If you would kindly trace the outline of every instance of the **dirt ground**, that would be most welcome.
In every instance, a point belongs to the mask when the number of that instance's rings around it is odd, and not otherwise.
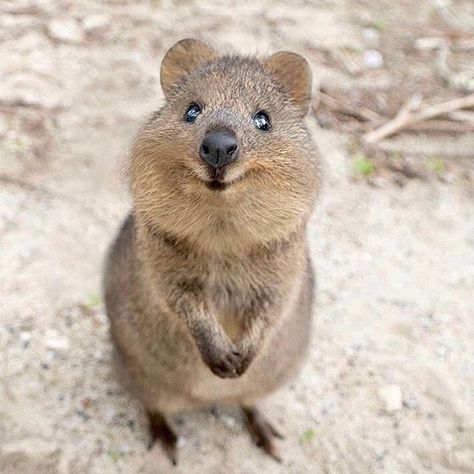
[[[399,100],[397,89],[449,97],[460,96],[435,77],[432,53],[412,50],[417,37],[474,33],[474,5],[470,0],[451,2],[324,0],[284,2],[264,1],[107,1],[1,0],[0,15],[0,472],[5,474],[42,473],[278,473],[474,473],[474,191],[473,186],[474,134],[406,133],[384,142],[386,150],[395,150],[398,159],[420,171],[413,175],[388,170],[378,156],[363,158],[376,168],[354,168],[354,135],[312,116],[309,120],[326,166],[326,185],[310,233],[318,276],[318,307],[310,356],[298,380],[266,401],[266,412],[287,436],[280,444],[284,460],[283,465],[265,457],[252,443],[237,412],[220,409],[187,414],[172,420],[181,437],[178,467],[170,469],[158,448],[146,451],[147,437],[142,412],[113,379],[106,320],[99,291],[103,253],[130,205],[121,171],[130,140],[142,120],[160,105],[159,64],[166,49],[181,37],[200,37],[245,53],[264,53],[288,48],[308,57],[318,83],[342,91],[370,87],[387,89]],[[473,65],[474,49],[457,57],[453,68]],[[338,53],[354,57],[360,70],[348,71]],[[367,52],[372,41],[383,56]]]

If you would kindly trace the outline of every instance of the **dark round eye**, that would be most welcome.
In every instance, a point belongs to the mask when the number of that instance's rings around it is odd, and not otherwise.
[[[200,114],[201,110],[200,106],[195,103],[192,103],[188,108],[185,114],[185,121],[189,123],[193,123]]]
[[[253,119],[255,126],[259,129],[263,131],[269,131],[271,127],[270,119],[269,118],[267,114],[263,111],[258,111],[255,115]]]

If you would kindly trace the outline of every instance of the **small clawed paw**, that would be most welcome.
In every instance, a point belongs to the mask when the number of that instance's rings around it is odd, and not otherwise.
[[[239,352],[235,350],[232,350],[217,358],[208,364],[212,372],[216,375],[222,378],[235,378],[239,376],[239,369],[241,365],[241,356]]]
[[[248,368],[252,360],[252,358],[248,356],[246,357],[242,357],[240,363],[240,365],[236,368],[237,372],[237,375],[240,376],[244,374]]]
[[[251,348],[245,345],[241,345],[240,348],[238,345],[237,349],[241,355],[240,363],[238,367],[236,368],[238,376],[242,375],[246,372],[253,360],[256,354]]]

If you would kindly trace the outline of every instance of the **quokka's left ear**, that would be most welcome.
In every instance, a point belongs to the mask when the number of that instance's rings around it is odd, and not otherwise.
[[[307,113],[311,97],[312,81],[312,74],[308,63],[303,57],[295,53],[284,51],[280,51],[263,60],[263,66],[274,75],[276,80],[289,96],[290,100],[300,108],[303,117]]]
[[[180,81],[186,76],[203,64],[217,57],[217,53],[212,48],[202,41],[194,39],[183,39],[172,46],[168,51],[162,61],[161,66],[160,77],[162,88],[166,97],[168,97]]]

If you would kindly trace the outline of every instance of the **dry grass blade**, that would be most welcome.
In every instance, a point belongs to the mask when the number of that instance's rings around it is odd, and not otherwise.
[[[319,93],[319,101],[333,111],[338,112],[343,114],[357,119],[363,121],[380,121],[384,118],[376,112],[366,108],[356,108],[335,98],[332,96],[321,90]]]

